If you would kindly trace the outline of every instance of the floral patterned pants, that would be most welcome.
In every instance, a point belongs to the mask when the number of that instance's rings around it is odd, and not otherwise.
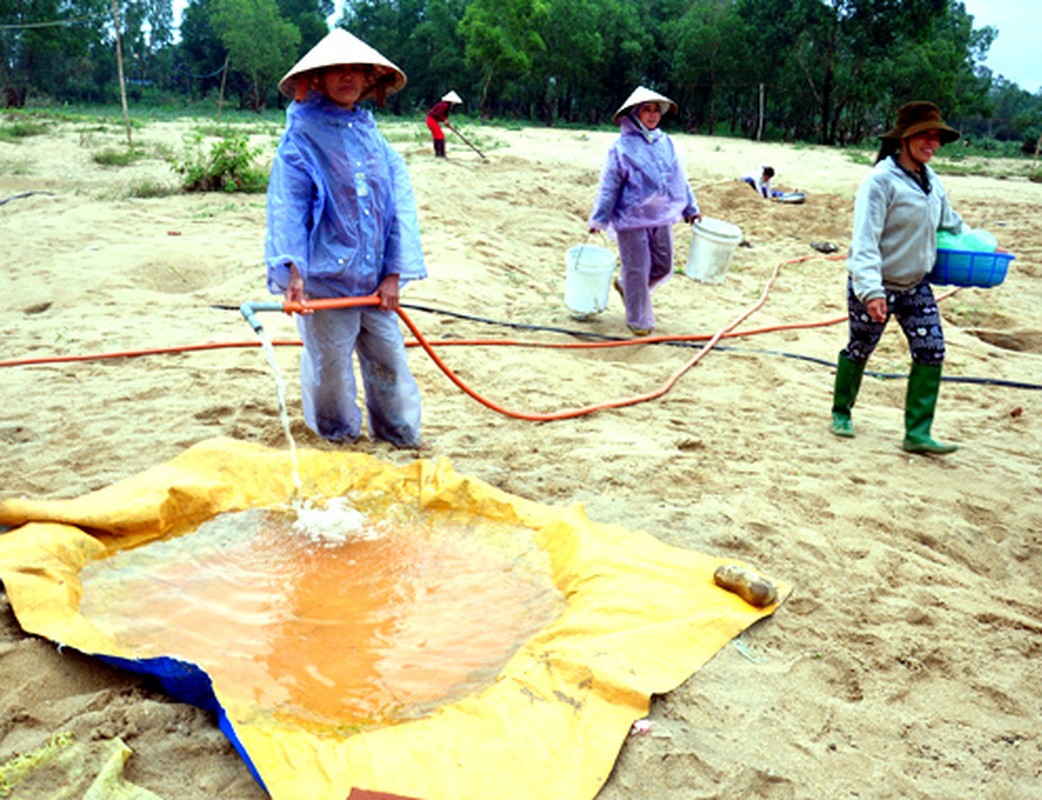
[[[886,290],[886,300],[888,309],[887,320],[881,323],[873,321],[868,313],[866,305],[856,297],[848,279],[849,343],[841,354],[857,363],[865,363],[876,347],[891,315],[896,317],[908,342],[913,362],[926,365],[940,365],[945,358],[945,345],[940,314],[930,284],[925,280],[913,288],[905,291]]]

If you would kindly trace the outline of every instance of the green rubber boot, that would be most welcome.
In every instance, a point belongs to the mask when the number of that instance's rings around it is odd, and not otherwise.
[[[832,414],[831,432],[838,436],[850,438],[855,435],[851,417],[851,411],[859,391],[866,363],[858,363],[840,353],[838,359],[835,380]]]
[[[906,452],[939,455],[951,453],[958,449],[957,445],[937,442],[931,438],[930,433],[940,386],[942,365],[927,365],[913,363],[908,380],[905,410],[905,426],[906,432],[902,447]]]

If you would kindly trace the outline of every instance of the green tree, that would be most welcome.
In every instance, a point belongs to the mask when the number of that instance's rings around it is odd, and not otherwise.
[[[545,48],[541,57],[535,59],[530,73],[531,89],[539,118],[551,125],[557,117],[576,118],[584,101],[595,87],[599,73],[603,67],[604,42],[601,32],[604,28],[600,18],[602,10],[595,0],[549,0],[547,12],[542,18],[543,27],[539,35]]]
[[[647,3],[628,0],[599,0],[599,14],[602,43],[601,66],[587,93],[587,117],[593,122],[598,122],[610,115],[638,84],[649,84],[655,88],[666,88],[656,42],[657,26],[649,24],[651,10]]]
[[[745,24],[731,0],[695,0],[685,14],[667,28],[676,44],[673,62],[676,75],[684,90],[675,99],[687,106],[695,107],[695,101],[701,108],[701,116],[706,122],[706,132],[712,136],[716,129],[720,101],[723,91],[753,82],[744,67],[749,54],[745,47]]]
[[[337,23],[376,49],[405,72],[409,82],[404,92],[393,95],[389,102],[393,110],[398,113],[409,103],[409,99],[425,93],[430,84],[427,73],[431,53],[428,46],[438,43],[416,38],[417,32],[423,29],[427,18],[427,4],[422,0],[355,0],[345,4],[343,15]]]
[[[408,73],[409,85],[390,101],[395,111],[427,107],[451,87],[488,115],[507,112],[526,118],[602,121],[640,83],[677,99],[684,124],[711,132],[740,130],[751,136],[759,129],[761,96],[766,136],[853,143],[877,133],[901,103],[918,96],[933,99],[952,117],[998,136],[1016,138],[1031,130],[1036,108],[1029,95],[982,66],[997,31],[976,27],[961,0],[346,0],[341,24],[386,55]],[[260,109],[284,70],[324,35],[333,0],[190,0],[182,18],[180,42],[172,44],[171,0],[118,0],[125,69],[131,84],[171,86],[173,74],[181,91],[209,90],[218,85],[226,58],[232,61],[227,85],[248,105]],[[112,101],[118,96],[110,0],[0,0],[0,77],[7,102],[20,103],[32,92],[56,99]]]
[[[173,19],[172,0],[124,0],[117,5],[120,25],[120,38],[126,79],[131,88],[131,95],[139,95],[143,86],[153,83],[160,76],[153,74],[158,64],[156,60],[160,53],[171,46],[173,38]]]
[[[480,107],[483,113],[491,113],[491,102],[496,91],[512,95],[514,100],[519,100],[517,90],[521,88],[519,77],[527,74],[532,68],[535,59],[546,53],[546,43],[537,31],[542,30],[549,14],[549,3],[545,0],[475,0],[467,9],[460,24],[460,29],[465,45],[467,61],[481,71]]]
[[[468,4],[467,0],[427,0],[421,20],[409,35],[406,44],[407,54],[402,67],[408,70],[410,96],[424,108],[428,108],[449,89],[457,90],[466,101],[479,80],[477,73],[466,63],[464,42],[460,30],[460,24]]]
[[[784,129],[797,136],[826,143],[859,138],[880,114],[893,109],[892,97],[902,93],[894,87],[903,82],[916,97],[934,91],[939,101],[960,95],[959,84],[969,85],[973,76],[970,32],[963,5],[953,0],[759,0],[740,0],[737,9],[760,41],[755,50],[773,61],[774,74],[770,78],[773,111]]]
[[[981,113],[991,79],[986,74],[977,70],[977,61],[983,58],[994,39],[995,31],[989,27],[975,31],[972,26],[972,17],[967,14],[961,3],[953,3],[950,8],[930,21],[930,35],[914,47],[901,48],[894,54],[891,84],[896,100],[902,101],[914,97],[928,97],[937,102],[951,117]]]
[[[960,127],[967,137],[980,140],[996,139],[1002,141],[1015,141],[1028,144],[1031,153],[1042,131],[1042,93],[1033,95],[1023,89],[1019,85],[1000,76],[992,79],[989,73],[990,86],[984,107],[984,113],[965,115],[960,119]]]
[[[198,89],[203,97],[211,89],[219,85],[222,70],[227,54],[224,44],[210,22],[213,0],[191,0],[182,13],[180,30],[181,35],[175,58],[179,77],[188,88],[190,96]]]
[[[0,73],[5,103],[9,105],[23,105],[32,91],[55,98],[97,99],[98,56],[105,57],[105,49],[111,41],[111,17],[106,0],[0,0]]]
[[[310,48],[329,32],[327,19],[335,10],[333,0],[277,0],[279,10],[283,18],[293,23],[300,32],[300,41],[298,47],[297,58],[301,57]]]
[[[260,112],[266,105],[268,91],[293,63],[301,35],[295,25],[281,17],[274,0],[212,0],[210,20],[214,30],[220,37],[227,51],[231,67],[245,76],[249,87],[249,107]]]
[[[738,48],[746,83],[744,87],[739,87],[731,108],[732,118],[739,120],[746,135],[755,136],[760,129],[760,93],[764,98],[764,133],[769,136],[780,132],[784,135],[791,133],[795,121],[814,114],[810,102],[804,98],[807,94],[804,79],[795,56],[796,44],[803,24],[797,6],[790,2],[774,0],[738,0],[735,9],[743,24],[734,46]]]

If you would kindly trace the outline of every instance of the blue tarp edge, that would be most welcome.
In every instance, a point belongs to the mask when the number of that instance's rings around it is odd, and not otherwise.
[[[177,701],[193,705],[215,714],[220,729],[235,748],[258,784],[267,792],[266,787],[247,751],[240,741],[224,709],[216,698],[210,676],[197,665],[170,657],[160,657],[148,659],[132,659],[89,653],[87,655],[116,668],[153,677],[159,682],[163,690]]]

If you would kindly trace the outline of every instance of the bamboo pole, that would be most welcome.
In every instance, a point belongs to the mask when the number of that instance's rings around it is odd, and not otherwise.
[[[224,101],[226,81],[229,66],[230,54],[226,56],[223,68],[218,101],[217,125],[221,125],[222,110]]]
[[[118,0],[112,0],[111,4],[115,35],[118,75],[120,87],[121,101],[127,136],[128,150],[133,148],[125,81],[121,46],[120,25],[118,6]]]
[[[764,122],[765,88],[763,83],[759,83],[758,122],[756,138],[756,141],[761,141],[763,132]]]

